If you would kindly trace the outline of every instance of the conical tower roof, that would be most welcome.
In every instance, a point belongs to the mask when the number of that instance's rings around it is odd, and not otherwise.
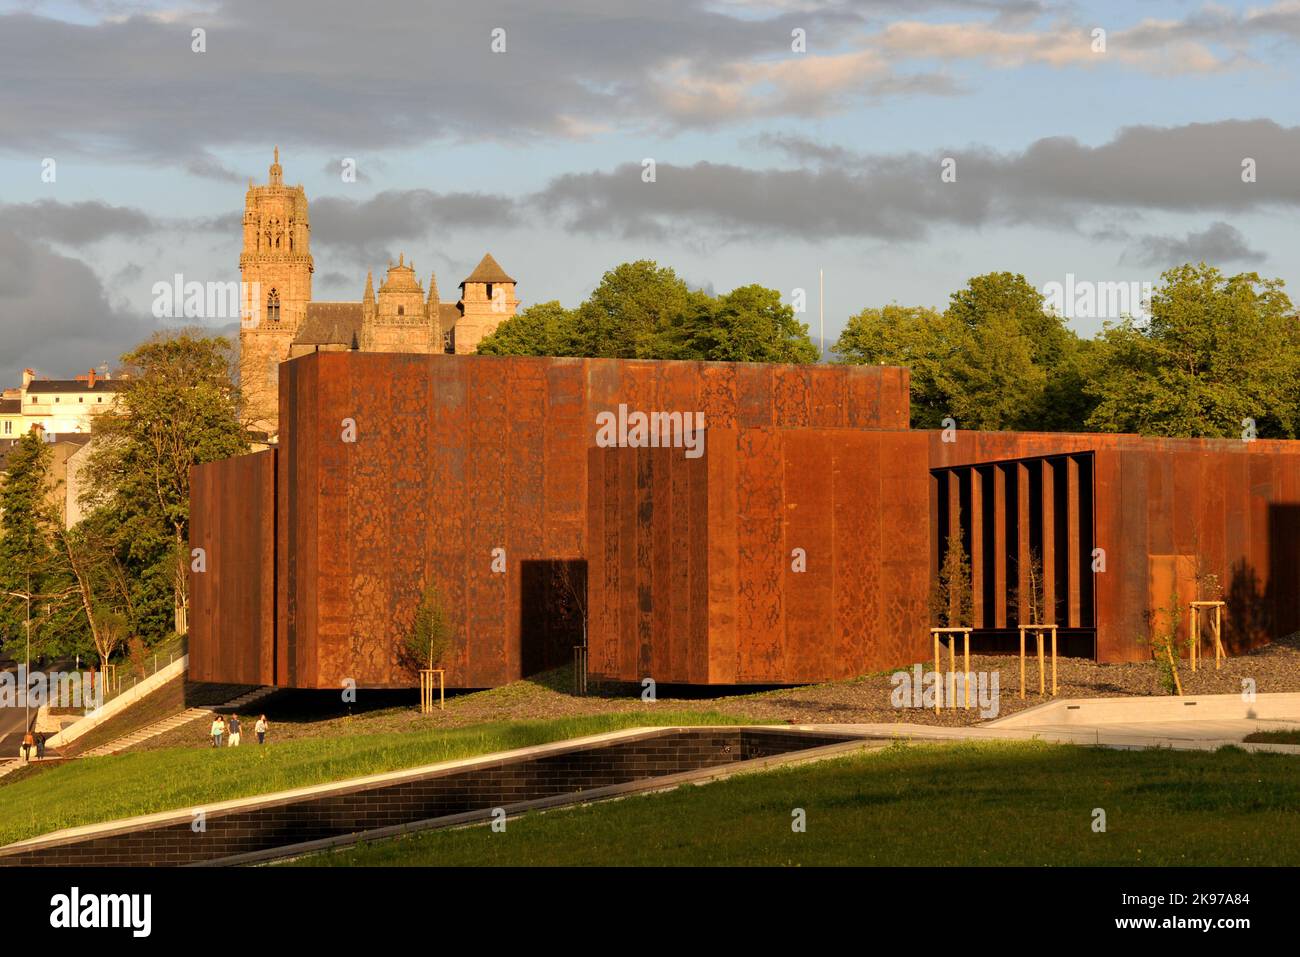
[[[490,253],[486,253],[482,259],[469,276],[462,280],[461,287],[466,283],[493,283],[506,282],[515,283],[514,279],[507,274]]]

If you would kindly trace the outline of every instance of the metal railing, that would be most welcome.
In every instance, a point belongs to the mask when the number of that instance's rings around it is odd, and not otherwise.
[[[134,662],[110,662],[108,674],[104,679],[104,703],[109,702],[170,665],[187,653],[187,636],[179,636],[148,649],[143,652],[141,667],[136,667]]]

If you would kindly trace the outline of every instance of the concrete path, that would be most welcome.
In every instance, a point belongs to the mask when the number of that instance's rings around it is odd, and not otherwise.
[[[278,689],[271,687],[263,687],[247,693],[221,705],[206,707],[191,708],[87,751],[77,757],[96,757],[115,754],[143,741],[153,738],[173,729],[210,716],[216,711],[223,711],[242,708],[269,695]]]
[[[891,724],[817,725],[799,726],[822,730],[837,727],[865,735],[920,740],[1035,740],[1125,748],[1161,747],[1184,750],[1213,750],[1226,744],[1252,751],[1300,754],[1300,745],[1243,742],[1253,732],[1275,730],[1300,730],[1300,693],[1258,694],[1249,702],[1238,695],[1213,695],[1174,697],[1063,699],[1048,702],[978,726],[954,728],[905,723]]]

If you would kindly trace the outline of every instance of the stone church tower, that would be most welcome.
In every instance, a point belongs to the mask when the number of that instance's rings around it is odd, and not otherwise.
[[[243,250],[240,257],[241,277],[247,300],[240,335],[240,385],[256,428],[273,433],[278,414],[278,364],[289,357],[291,344],[306,317],[312,293],[313,260],[311,256],[307,199],[302,186],[285,187],[277,147],[267,185],[248,185],[243,223]]]
[[[285,187],[277,149],[267,185],[250,185],[246,197],[240,267],[245,297],[240,336],[240,382],[254,428],[274,437],[278,430],[278,367],[281,362],[318,351],[349,351],[468,354],[474,352],[481,340],[517,311],[516,283],[488,252],[459,286],[459,298],[453,302],[441,301],[436,276],[431,274],[427,293],[403,252],[395,265],[392,261],[376,295],[373,274],[367,275],[362,301],[313,302],[308,206],[303,186]]]
[[[431,288],[428,297],[417,279],[413,263],[407,264],[403,253],[396,265],[390,262],[386,277],[375,298],[372,278],[368,276],[362,307],[362,323],[359,344],[360,351],[432,353],[443,351],[440,332],[440,307],[435,279],[431,277]]]

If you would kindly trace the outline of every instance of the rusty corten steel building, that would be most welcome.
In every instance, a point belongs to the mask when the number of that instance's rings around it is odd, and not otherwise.
[[[450,687],[487,687],[571,661],[587,623],[589,671],[601,678],[699,684],[782,684],[843,678],[923,660],[929,652],[927,592],[952,534],[972,558],[976,648],[1012,647],[1028,553],[1041,556],[1048,609],[1070,652],[1112,661],[1143,659],[1147,617],[1176,589],[1185,603],[1196,574],[1213,571],[1225,585],[1229,645],[1235,652],[1300,626],[1300,442],[1143,439],[1135,436],[1027,433],[910,432],[907,370],[898,368],[342,353],[298,357],[280,366],[280,443],[267,451],[194,468],[190,545],[206,549],[206,572],[191,574],[190,673],[194,680],[312,688],[413,686],[416,678],[397,651],[426,584],[437,583],[456,642],[445,664]],[[704,413],[699,455],[677,447],[609,447],[597,442],[602,413],[616,416],[623,411]]]
[[[595,445],[597,414],[619,410],[703,411],[708,429],[792,428],[906,429],[909,411],[907,370],[894,368],[343,353],[305,355],[280,365],[280,438],[272,451],[200,466],[193,473],[191,546],[205,548],[207,571],[191,575],[190,677],[201,680],[335,689],[347,678],[362,686],[408,686],[414,678],[398,659],[397,648],[427,581],[437,582],[457,641],[446,667],[450,686],[489,687],[573,658],[571,630],[553,628],[557,573],[588,574],[588,449]],[[235,517],[274,498],[274,519],[252,530]],[[605,635],[591,634],[591,655],[600,656]],[[355,424],[355,442],[343,442],[345,419]],[[780,681],[780,671],[768,669],[752,680]],[[736,588],[766,590],[767,584],[741,581]],[[505,571],[492,568],[503,548]],[[925,471],[923,443],[915,464]]]

